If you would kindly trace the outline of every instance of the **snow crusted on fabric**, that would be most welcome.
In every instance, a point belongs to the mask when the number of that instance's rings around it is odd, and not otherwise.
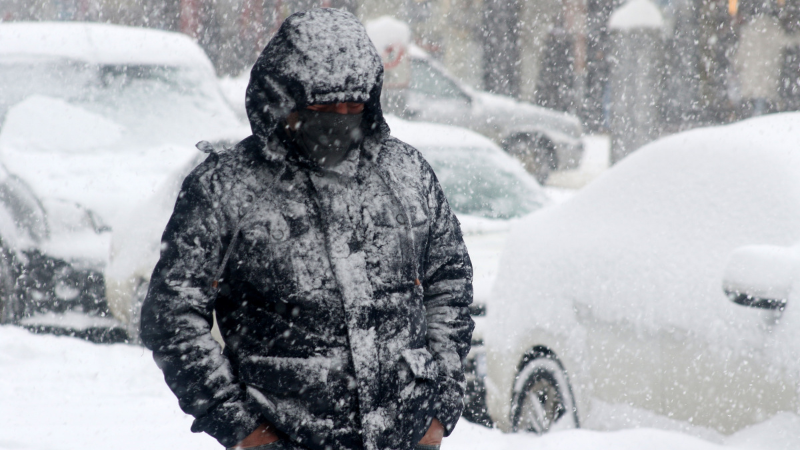
[[[376,103],[379,111],[379,94],[383,79],[383,66],[379,55],[362,25],[349,13],[334,9],[315,9],[292,15],[283,24],[254,65],[246,95],[246,105],[254,134],[265,136],[270,134],[278,122],[291,110],[313,104],[348,102]],[[379,127],[384,120],[379,114],[367,119]]]
[[[195,416],[194,431],[205,431],[230,447],[267,420],[301,449],[412,449],[435,416],[450,434],[460,415],[465,385],[462,362],[469,350],[473,324],[468,308],[472,300],[472,270],[460,229],[430,166],[415,149],[391,137],[380,110],[381,66],[379,57],[363,62],[376,52],[354,16],[337,10],[316,9],[290,17],[264,51],[252,73],[246,102],[254,134],[229,151],[211,155],[186,178],[162,239],[163,247],[142,311],[142,340],[151,350],[184,411]],[[303,157],[280,125],[293,106],[333,98],[348,101],[365,101],[363,144],[335,168],[324,169]],[[348,44],[332,56],[338,73],[316,71],[329,43],[317,44],[309,35]],[[212,281],[237,229],[238,239],[223,273],[219,290],[212,288]],[[209,337],[214,310],[225,344],[224,351]]]

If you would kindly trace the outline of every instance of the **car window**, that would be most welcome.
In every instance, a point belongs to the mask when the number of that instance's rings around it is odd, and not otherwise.
[[[466,100],[468,98],[464,92],[450,79],[440,71],[428,62],[424,60],[414,58],[411,60],[412,74],[409,88],[414,91],[429,97],[440,99],[447,99],[458,98]]]
[[[505,160],[489,149],[478,147],[443,148],[439,147],[419,147],[420,151],[434,170],[451,207],[457,213],[495,219],[508,219],[522,216],[542,207],[541,194],[534,180],[525,179],[529,176],[522,169],[516,170]]]

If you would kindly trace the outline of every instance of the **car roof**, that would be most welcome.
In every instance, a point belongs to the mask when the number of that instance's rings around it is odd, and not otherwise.
[[[0,24],[0,58],[62,58],[97,64],[130,64],[198,67],[213,70],[211,63],[202,49],[187,36],[178,33],[149,29],[97,23],[63,22],[16,22]]]

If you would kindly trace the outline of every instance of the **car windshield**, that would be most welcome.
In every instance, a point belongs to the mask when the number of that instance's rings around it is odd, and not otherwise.
[[[517,170],[506,160],[489,149],[480,147],[420,147],[419,149],[434,170],[452,209],[458,213],[494,219],[508,219],[522,216],[542,207],[541,194],[534,180],[525,179],[528,175],[521,169]]]
[[[451,80],[428,62],[422,59],[412,58],[411,62],[412,74],[409,87],[411,90],[429,97],[441,99],[465,98],[465,95],[459,87]]]
[[[118,123],[126,129],[126,140],[141,144],[164,143],[185,141],[187,132],[205,127],[214,130],[225,124],[213,123],[218,118],[220,109],[227,107],[216,87],[212,74],[193,68],[144,65],[111,64],[97,65],[68,60],[0,59],[0,90],[3,94],[0,104],[0,122],[12,106],[34,95],[41,95],[66,101],[70,104]]]

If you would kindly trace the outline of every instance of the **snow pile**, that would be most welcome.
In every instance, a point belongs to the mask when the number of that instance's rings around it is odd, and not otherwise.
[[[11,108],[5,120],[0,137],[0,147],[8,147],[23,148],[27,151],[51,151],[55,150],[69,152],[83,151],[99,149],[116,144],[121,138],[124,131],[123,126],[100,115],[72,105],[61,99],[38,95],[33,95]]]
[[[411,31],[407,24],[389,16],[382,16],[374,20],[367,22],[365,26],[368,35],[378,51],[382,56],[388,47],[393,46],[404,48],[408,46],[411,42]]]
[[[611,14],[609,21],[609,29],[614,30],[627,30],[639,28],[648,28],[661,29],[664,25],[664,20],[661,12],[657,6],[650,0],[629,0],[626,4],[620,7]]]
[[[800,416],[792,413],[784,413],[778,414],[769,420],[765,422],[744,429],[732,435],[725,440],[726,444],[737,448],[759,450],[793,450],[797,449],[800,442]]]
[[[0,397],[3,401],[0,411],[0,449],[62,450],[107,448],[110,441],[117,450],[139,450],[143,448],[182,450],[215,450],[220,448],[218,443],[207,435],[190,433],[191,417],[182,413],[148,350],[128,345],[96,345],[73,338],[35,335],[11,326],[0,326]],[[727,448],[673,431],[641,429],[606,432],[583,430],[564,431],[539,437],[531,434],[506,434],[471,424],[462,420],[442,445],[442,450],[597,450],[652,449],[713,450]],[[792,414],[783,414],[761,425],[744,430],[728,438],[728,444],[740,448],[790,450],[799,440],[800,418]]]
[[[510,450],[635,450],[643,449],[654,450],[721,450],[725,447],[683,434],[653,429],[637,429],[609,432],[599,432],[579,429],[551,433],[540,437],[532,434],[521,433],[517,434],[505,434],[495,429],[487,429],[461,420],[451,436],[443,441],[442,450],[471,449]]]

